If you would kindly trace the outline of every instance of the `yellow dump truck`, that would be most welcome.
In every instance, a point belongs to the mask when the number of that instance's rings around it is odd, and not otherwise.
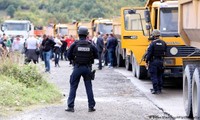
[[[198,120],[200,119],[200,59],[198,58],[193,58],[193,59],[189,57],[195,54],[199,54],[200,52],[200,0],[179,0],[179,32],[181,36],[187,45],[192,46],[197,48],[187,57],[183,59],[184,66],[183,83],[183,97],[185,110],[188,117],[193,117],[197,119]]]
[[[54,30],[54,36],[58,35],[58,34],[62,36],[68,35],[68,25],[66,24],[54,24],[53,28]]]
[[[71,23],[67,24],[68,28],[68,35],[71,36],[72,34],[73,38],[75,38],[77,41],[78,37],[78,26],[79,22],[73,22],[75,23]]]
[[[103,19],[99,18],[100,19],[92,19],[91,21],[87,22],[85,22],[81,21],[67,24],[68,31],[68,35],[72,35],[75,39],[78,39],[78,33],[77,33],[79,25],[80,26],[85,26],[87,27],[89,32],[89,36],[92,37],[97,34],[95,33],[98,32],[98,31],[102,33],[102,34],[109,33],[112,31],[112,20],[107,19]]]
[[[80,22],[78,26],[86,26],[88,28],[89,32],[89,36],[92,37],[97,33],[95,32],[101,32],[103,34],[109,33],[108,34],[112,32],[112,20],[108,19],[98,18],[100,19],[93,19],[89,22]]]
[[[165,77],[182,77],[183,70],[182,68],[183,64],[182,59],[190,54],[190,59],[192,57],[199,56],[200,54],[196,53],[191,55],[196,49],[192,47],[187,46],[181,38],[178,32],[178,0],[148,0],[144,8],[125,7],[121,9],[121,39],[119,42],[119,46],[117,52],[117,61],[119,66],[125,62],[125,66],[127,70],[132,70],[132,72],[136,77],[141,79],[147,77],[147,71],[145,67],[145,62],[142,60],[149,44],[148,38],[150,37],[150,34],[153,29],[158,29],[162,33],[160,38],[166,42],[168,46],[164,64],[165,67],[164,74]],[[173,80],[175,79],[170,79]]]

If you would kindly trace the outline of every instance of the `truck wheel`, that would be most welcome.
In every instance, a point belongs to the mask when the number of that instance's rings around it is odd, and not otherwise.
[[[192,88],[192,109],[194,118],[195,118],[199,119],[200,117],[200,67],[196,68],[193,75]]]
[[[123,59],[122,55],[119,53],[117,53],[117,66],[120,67],[124,67],[125,65],[125,61]]]
[[[135,76],[139,79],[145,79],[147,76],[147,71],[145,67],[146,66],[140,66],[135,59],[134,64],[135,72]]]
[[[126,56],[125,62],[125,66],[128,71],[131,71],[132,69],[132,65],[130,63],[130,56],[128,56],[130,55]]]
[[[136,71],[135,64],[136,60],[134,56],[135,55],[131,55],[132,57],[131,61],[132,65],[132,71],[134,78],[136,75]]]
[[[195,65],[187,65],[185,68],[183,75],[183,98],[184,106],[186,114],[187,117],[192,118],[192,77],[195,67]]]

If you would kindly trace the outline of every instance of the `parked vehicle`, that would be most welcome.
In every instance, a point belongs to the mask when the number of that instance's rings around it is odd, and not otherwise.
[[[54,36],[57,36],[58,34],[62,36],[68,35],[68,25],[66,24],[62,24],[58,23],[60,24],[55,24],[53,28],[54,30]]]
[[[30,21],[26,20],[6,20],[2,23],[1,27],[1,31],[7,35],[8,36],[18,36],[16,35],[22,36],[26,39],[28,38],[31,33],[33,36],[34,32],[34,27],[32,23]]]
[[[179,0],[179,32],[185,43],[190,46],[196,47],[195,51],[194,51],[188,55],[188,57],[184,58],[183,61],[184,65],[183,84],[183,97],[185,110],[188,117],[193,117],[198,119],[199,120],[200,118],[200,59],[198,58],[193,58],[189,57],[195,54],[199,54],[200,52],[200,21],[199,23],[200,17],[200,1],[198,0]]]
[[[137,78],[142,79],[147,77],[147,71],[145,67],[145,63],[143,59],[149,44],[148,38],[149,38],[152,30],[156,29],[160,30],[161,34],[160,38],[166,42],[168,47],[167,46],[167,51],[166,56],[164,59],[164,67],[165,65],[164,74],[165,77],[182,77],[183,71],[182,67],[183,65],[182,59],[190,55],[190,58],[195,57],[199,57],[200,53],[195,53],[191,55],[196,49],[193,47],[187,46],[184,42],[180,37],[178,31],[178,0],[148,0],[145,7],[135,7],[137,8],[129,7],[123,7],[121,10],[121,33],[119,41],[119,46],[117,52],[117,56],[118,66],[122,66],[125,61],[125,66],[127,70],[132,70],[132,72]]]
[[[100,19],[93,19],[89,22],[80,22],[78,25],[78,26],[83,25],[81,26],[86,26],[88,28],[89,32],[89,36],[94,37],[92,36],[96,35],[97,32],[100,32],[102,34],[109,34],[111,33],[113,28],[112,27],[112,20],[108,19],[98,18]]]

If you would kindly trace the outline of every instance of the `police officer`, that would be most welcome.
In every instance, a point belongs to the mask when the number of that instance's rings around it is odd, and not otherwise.
[[[92,66],[91,66],[96,58],[98,58],[98,52],[95,46],[90,42],[86,40],[86,38],[88,34],[88,29],[84,26],[80,26],[78,30],[79,38],[80,40],[77,41],[72,44],[69,49],[67,53],[67,58],[68,56],[69,61],[73,61],[74,68],[72,73],[70,77],[70,90],[68,100],[68,108],[65,109],[65,111],[72,112],[74,112],[74,102],[76,95],[76,91],[78,87],[78,85],[80,81],[80,77],[82,76],[84,80],[84,84],[85,84],[88,101],[88,112],[92,112],[95,111],[95,102],[93,94],[92,85],[91,78],[92,80],[92,71],[91,73]]]
[[[160,31],[158,30],[153,30],[152,34],[152,38],[149,40],[153,40],[152,41],[149,46],[147,51],[146,62],[151,78],[153,86],[153,89],[151,91],[152,94],[160,94],[162,89],[162,82],[163,66],[163,61],[166,51],[167,47],[166,43],[162,40],[159,39],[160,33]]]

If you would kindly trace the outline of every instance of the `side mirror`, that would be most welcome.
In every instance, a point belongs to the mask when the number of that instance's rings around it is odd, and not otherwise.
[[[93,31],[96,32],[96,26],[93,26]]]
[[[136,10],[135,10],[131,9],[133,10],[128,10],[128,14],[136,14]]]
[[[3,25],[1,25],[1,31],[4,32],[5,30],[5,26]]]
[[[31,31],[32,27],[31,29],[31,25],[28,25],[28,27],[27,31]]]
[[[144,13],[146,23],[149,23],[150,21],[150,11],[149,10],[145,10]]]

